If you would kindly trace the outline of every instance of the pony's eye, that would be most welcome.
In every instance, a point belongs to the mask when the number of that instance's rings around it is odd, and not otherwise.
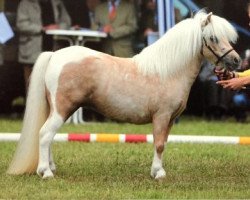
[[[210,41],[214,43],[218,43],[218,40],[216,36],[210,36]]]

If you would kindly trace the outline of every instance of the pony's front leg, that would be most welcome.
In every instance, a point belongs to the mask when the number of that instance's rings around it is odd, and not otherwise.
[[[55,170],[55,166],[52,158],[52,154],[50,150],[52,141],[55,135],[57,130],[60,128],[63,123],[63,121],[61,117],[57,114],[54,114],[50,116],[42,127],[40,131],[39,144],[39,161],[37,170],[37,174],[43,178],[43,179],[48,178],[50,178],[54,176],[52,171]]]
[[[52,151],[52,147],[50,145],[49,152],[49,165],[52,172],[55,173],[56,169],[56,166],[53,159]]]
[[[166,141],[168,137],[169,131],[172,125],[169,124],[169,121],[167,117],[165,116],[160,116],[162,117],[155,118],[153,122],[153,126],[154,146],[155,148],[153,161],[151,169],[151,176],[156,179],[160,179],[165,177],[166,175],[166,173],[163,167],[162,162],[163,153],[165,145],[165,141]]]

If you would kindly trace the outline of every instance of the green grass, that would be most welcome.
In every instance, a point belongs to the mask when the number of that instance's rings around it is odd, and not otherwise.
[[[15,143],[5,142],[7,143],[0,143],[0,199],[170,199],[219,199],[250,199],[250,146],[211,144],[168,144],[164,156],[164,165],[168,176],[164,180],[156,181],[149,176],[153,153],[153,144],[125,144],[91,143],[54,143],[53,149],[57,170],[56,177],[52,180],[42,180],[36,175],[10,176],[5,174],[6,170],[15,150]],[[250,124],[241,124],[237,123],[232,120],[228,122],[208,122],[202,119],[196,118],[182,117],[179,124],[173,127],[171,134],[219,135],[235,135],[250,136]],[[143,125],[137,126],[128,124],[106,123],[92,123],[85,125],[64,125],[59,132],[101,132],[124,133],[151,133],[151,125]],[[0,132],[20,132],[21,120],[12,121],[8,119],[0,119]]]
[[[174,125],[171,131],[171,134],[196,135],[204,135],[241,136],[250,136],[250,120],[246,123],[238,123],[233,120],[235,119],[229,119],[226,121],[208,121],[202,118],[184,116],[180,118],[180,122]],[[104,132],[109,133],[141,133],[148,134],[152,133],[152,124],[142,125],[137,125],[122,123],[116,123],[108,122],[106,123],[88,123],[84,125],[65,124],[58,132],[63,133],[70,133],[75,132],[82,133],[86,132],[97,133],[99,132],[104,133]],[[0,118],[1,125],[0,126],[0,132],[20,132],[22,124],[22,120],[3,119]]]

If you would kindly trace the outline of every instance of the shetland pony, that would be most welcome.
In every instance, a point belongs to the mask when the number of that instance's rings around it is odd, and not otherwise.
[[[45,178],[52,177],[56,168],[51,154],[51,143],[57,131],[70,116],[75,111],[81,106],[89,106],[111,119],[138,124],[153,123],[154,148],[154,155],[150,175],[156,179],[164,178],[167,174],[163,168],[162,157],[164,146],[175,118],[181,114],[186,105],[190,89],[200,69],[201,63],[205,58],[221,68],[232,70],[239,65],[240,60],[239,56],[231,46],[230,42],[236,42],[237,34],[233,27],[223,18],[200,11],[192,18],[184,20],[176,25],[155,43],[147,47],[140,53],[131,58],[118,58],[80,46],[74,46],[62,49],[55,52],[45,52],[40,55],[36,62],[31,78],[21,137],[14,157],[7,172],[13,174],[33,173],[35,169],[40,177]]]

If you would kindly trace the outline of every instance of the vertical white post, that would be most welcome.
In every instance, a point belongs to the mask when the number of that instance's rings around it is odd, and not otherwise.
[[[165,34],[166,31],[172,27],[175,23],[174,5],[174,4],[173,0],[157,0],[157,7],[158,19],[158,23],[159,33],[160,37]]]

